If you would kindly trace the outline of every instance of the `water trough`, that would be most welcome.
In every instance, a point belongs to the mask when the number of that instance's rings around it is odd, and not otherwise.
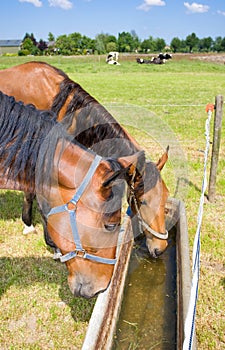
[[[171,228],[169,234],[170,243],[168,249],[161,258],[155,260],[149,258],[140,241],[136,242],[136,249],[131,238],[135,223],[131,223],[130,217],[125,217],[121,232],[118,260],[110,286],[106,291],[98,296],[88,327],[82,350],[120,350],[135,349],[144,350],[148,349],[171,350],[181,350],[184,338],[184,322],[186,317],[190,292],[191,281],[188,234],[185,209],[183,202],[170,197],[167,204],[168,211],[167,220]],[[193,350],[197,349],[195,340]]]

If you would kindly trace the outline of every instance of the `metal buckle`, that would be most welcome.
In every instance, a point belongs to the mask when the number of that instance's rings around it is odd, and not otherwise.
[[[77,210],[77,203],[72,201],[73,200],[69,201],[66,205],[67,210],[68,212],[72,212]]]
[[[79,250],[74,249],[76,250],[74,251],[76,255],[74,256],[82,258],[86,258],[86,253],[85,249]]]

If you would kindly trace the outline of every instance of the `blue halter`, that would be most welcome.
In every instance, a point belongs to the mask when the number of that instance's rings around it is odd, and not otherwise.
[[[92,260],[96,262],[101,263],[113,265],[115,264],[117,259],[110,259],[93,255],[88,253],[83,249],[79,234],[76,221],[76,206],[82,195],[87,186],[95,172],[102,158],[102,157],[96,155],[89,169],[82,182],[78,188],[76,193],[70,201],[63,205],[52,208],[48,214],[47,218],[51,215],[57,214],[63,212],[68,212],[70,217],[70,222],[72,230],[73,237],[76,247],[76,249],[60,257],[60,262],[65,262],[76,257]],[[68,206],[71,202],[75,207],[72,211]]]

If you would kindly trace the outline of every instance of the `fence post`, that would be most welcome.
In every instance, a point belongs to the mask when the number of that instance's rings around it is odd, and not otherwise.
[[[214,123],[213,142],[212,151],[211,164],[209,182],[208,198],[211,203],[215,200],[216,190],[216,176],[218,163],[219,153],[220,144],[221,136],[222,116],[223,96],[221,95],[217,95],[215,101],[215,112]]]

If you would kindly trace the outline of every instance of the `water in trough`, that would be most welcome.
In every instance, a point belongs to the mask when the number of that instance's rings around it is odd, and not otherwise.
[[[177,348],[176,341],[177,305],[176,260],[176,227],[173,227],[169,233],[170,241],[169,247],[163,255],[157,259],[151,259],[141,240],[133,250],[129,266],[121,309],[116,331],[112,350],[174,350]]]

